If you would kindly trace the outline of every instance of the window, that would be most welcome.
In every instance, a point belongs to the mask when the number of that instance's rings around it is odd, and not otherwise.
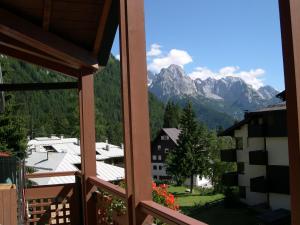
[[[159,170],[162,170],[162,166],[159,166]]]
[[[161,135],[161,140],[169,140],[169,136],[165,135],[163,135],[162,137]]]
[[[157,166],[155,164],[153,167],[153,170],[157,170]]]
[[[153,160],[157,160],[157,156],[155,155],[153,155],[152,158]]]
[[[161,161],[162,159],[161,155],[158,155],[158,160]]]
[[[238,162],[237,165],[237,170],[239,174],[244,174],[245,170],[244,162]]]
[[[162,150],[161,149],[161,145],[158,145],[157,148],[158,151]]]
[[[246,187],[244,186],[239,186],[239,197],[245,199],[246,199]]]
[[[167,148],[165,148],[165,153],[168,153],[169,151],[169,149]]]
[[[241,150],[243,149],[243,138],[241,137],[237,137],[235,138],[236,142],[236,149]]]

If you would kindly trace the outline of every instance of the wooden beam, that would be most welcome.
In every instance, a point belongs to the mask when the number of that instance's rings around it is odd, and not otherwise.
[[[44,0],[44,8],[43,23],[43,28],[45,31],[49,31],[50,22],[51,14],[52,4],[52,0]]]
[[[96,202],[93,197],[93,193],[96,189],[92,183],[88,182],[88,177],[96,177],[96,157],[95,134],[95,127],[94,96],[94,88],[93,75],[92,74],[80,77],[79,103],[80,113],[80,138],[81,160],[82,184],[82,201],[83,205],[84,225],[96,224]]]
[[[95,185],[96,187],[109,193],[122,200],[126,200],[126,196],[127,197],[124,189],[107,181],[101,180],[100,178],[96,177],[89,177],[88,180],[91,184]]]
[[[152,201],[144,201],[140,203],[140,206],[145,213],[153,216],[161,220],[167,224],[170,225],[207,225],[206,223],[200,222],[200,221],[187,216],[168,208],[161,205]]]
[[[26,173],[25,178],[29,179],[32,178],[37,178],[54,177],[71,176],[80,176],[80,172],[78,171],[66,171],[64,172],[57,172],[41,173],[37,173],[27,174]]]
[[[0,53],[3,54],[31,63],[50,69],[59,72],[66,74],[73,77],[80,77],[82,73],[81,74],[81,70],[76,69],[72,68],[60,63],[53,60],[50,60],[44,57],[40,57],[39,55],[32,54],[28,52],[24,51],[21,51],[15,48],[11,48],[7,46],[0,44]]]
[[[0,33],[1,33],[11,38],[19,41],[53,56],[67,62],[71,64],[77,64],[78,66],[91,67],[97,69],[97,59],[91,55],[91,53],[71,43],[66,41],[59,37],[51,33],[43,31],[40,27],[34,25],[14,15],[3,9],[0,9]]]
[[[281,26],[282,42],[283,49],[284,69],[285,77],[287,110],[288,132],[289,161],[290,175],[291,208],[292,216],[292,225],[299,225],[300,223],[300,180],[300,131],[299,133],[300,125],[300,0],[279,0]]]
[[[99,65],[104,66],[107,64],[107,60],[108,60],[111,53],[111,50],[114,40],[118,26],[119,16],[119,0],[112,0],[109,12],[106,19],[106,23],[102,22],[101,27],[103,24],[104,28],[99,31],[99,35],[101,38],[101,40],[99,39],[98,45],[95,41],[96,47],[94,51],[94,54],[96,54],[98,59]],[[97,37],[98,39],[98,35],[97,33]]]
[[[7,84],[0,84],[0,91],[28,91],[47,90],[52,90],[71,89],[78,89],[79,85],[78,86],[78,82],[56,82],[54,83],[27,83]]]
[[[103,40],[105,29],[107,25],[108,21],[108,19],[112,4],[112,0],[105,0],[104,2],[104,6],[103,6],[101,15],[99,18],[98,27],[96,37],[94,42],[94,46],[93,53],[96,57],[99,52],[100,46]]]
[[[123,119],[125,150],[126,192],[128,201],[127,206],[129,219],[128,224],[137,225],[144,224],[147,220],[147,214],[142,211],[139,205],[142,201],[152,200],[152,180],[151,173],[150,138],[147,79],[145,42],[144,19],[144,8],[143,1],[139,0],[119,0],[120,4],[120,14],[119,18],[120,30],[120,37],[122,96],[123,110]]]

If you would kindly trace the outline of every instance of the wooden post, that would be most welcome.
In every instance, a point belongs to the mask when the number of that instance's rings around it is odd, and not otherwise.
[[[81,157],[82,187],[82,193],[83,215],[84,225],[96,224],[96,202],[92,195],[94,190],[93,185],[88,182],[88,176],[96,176],[96,161],[95,138],[95,126],[94,103],[94,93],[93,74],[89,75],[83,76],[80,79],[79,101],[80,113],[80,139]]]
[[[291,199],[292,221],[292,225],[299,225],[300,223],[300,170],[300,135],[299,131],[300,125],[300,0],[279,0],[281,25],[282,41],[283,50],[284,68],[286,89],[287,101],[288,132],[289,161],[290,167],[290,183]]]
[[[127,185],[126,192],[128,200],[128,206],[129,224],[136,225],[147,223],[147,215],[142,212],[138,206],[141,201],[152,199],[150,148],[150,142],[148,100],[147,77],[145,42],[144,19],[144,9],[143,0],[120,0],[120,46],[121,60],[122,82],[123,119],[125,150],[125,161],[126,181]]]

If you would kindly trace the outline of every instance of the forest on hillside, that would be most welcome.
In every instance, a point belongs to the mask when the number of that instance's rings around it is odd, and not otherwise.
[[[9,92],[5,93],[6,105],[13,104],[14,112],[21,120],[28,136],[32,138],[42,136],[59,135],[63,135],[67,137],[79,137],[79,122],[78,99],[78,94],[77,90],[52,90],[50,91],[29,91]],[[103,141],[107,139],[112,143],[119,144],[123,142],[122,133],[122,125],[120,77],[120,68],[118,59],[117,61],[112,55],[107,65],[103,70],[95,73],[94,91],[95,89],[96,137],[97,141]],[[4,83],[13,83],[56,82],[75,81],[77,80],[55,72],[43,69],[43,68],[4,56],[0,56],[0,64],[2,68]],[[164,104],[159,101],[153,94],[149,93],[149,107],[151,136],[154,137],[163,124],[164,110]]]

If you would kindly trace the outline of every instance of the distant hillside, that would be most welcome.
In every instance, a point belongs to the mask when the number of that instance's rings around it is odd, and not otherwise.
[[[52,134],[70,136],[79,136],[78,96],[76,90],[61,90],[57,91],[21,92],[10,93],[15,96],[19,105],[17,113],[24,117],[27,123],[28,135],[33,136],[48,136]],[[97,140],[104,140],[108,138],[110,142],[117,144],[122,143],[122,123],[120,85],[120,73],[119,62],[112,56],[106,68],[100,72],[95,77],[95,94],[96,116],[96,136]],[[74,81],[76,80],[62,75],[61,74],[43,69],[39,67],[10,58],[0,56],[0,61],[3,71],[3,78],[5,83],[51,82]],[[164,110],[164,104],[157,100],[150,92],[149,97],[150,110],[151,130],[153,136],[162,126]]]
[[[208,78],[204,80],[199,79],[193,80],[188,76],[185,73],[181,67],[176,65],[172,65],[167,68],[162,69],[158,74],[149,73],[148,78],[149,90],[157,97],[164,102],[171,100],[180,103],[182,106],[188,99],[193,102],[193,106],[199,119],[205,123],[211,128],[215,128],[219,126],[227,127],[233,124],[234,120],[239,120],[243,117],[244,111],[250,110],[249,111],[264,107],[279,101],[275,96],[279,92],[270,86],[264,86],[257,90],[243,81],[242,79],[235,77],[229,77],[218,79]]]

